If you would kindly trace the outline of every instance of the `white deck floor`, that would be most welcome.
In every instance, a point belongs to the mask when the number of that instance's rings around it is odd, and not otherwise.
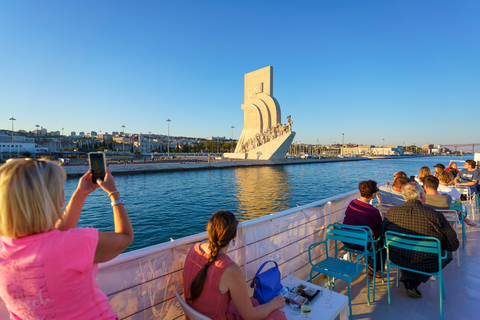
[[[365,274],[352,281],[351,293],[353,314],[353,319],[374,319],[405,320],[440,319],[439,296],[439,281],[430,280],[426,283],[422,283],[418,288],[424,296],[420,299],[409,298],[406,294],[402,283],[400,281],[398,289],[395,285],[396,269],[391,270],[391,306],[388,305],[387,281],[383,282],[377,280],[376,287],[376,301],[368,305],[365,278]],[[455,254],[453,261],[443,269],[446,294],[446,298],[443,302],[444,314],[444,319],[480,319],[480,226],[472,227],[467,227],[467,241],[464,250],[461,243],[458,251],[460,255],[460,268],[458,268]],[[334,291],[347,295],[345,281],[338,280]],[[477,213],[473,221],[480,225],[480,215]]]

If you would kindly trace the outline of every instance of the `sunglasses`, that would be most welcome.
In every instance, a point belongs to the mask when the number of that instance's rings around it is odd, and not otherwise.
[[[5,163],[8,163],[18,161],[29,161],[33,162],[37,164],[43,164],[47,163],[47,161],[34,159],[32,158],[9,158],[11,159],[7,159]]]

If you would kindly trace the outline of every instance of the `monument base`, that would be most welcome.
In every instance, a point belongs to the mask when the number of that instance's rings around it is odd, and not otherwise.
[[[224,158],[248,160],[281,160],[285,159],[286,154],[295,136],[295,132],[289,132],[288,134],[284,134],[271,141],[251,150],[245,153],[225,153]]]

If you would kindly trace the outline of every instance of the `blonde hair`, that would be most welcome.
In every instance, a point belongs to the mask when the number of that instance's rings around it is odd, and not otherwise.
[[[440,182],[448,184],[452,181],[454,180],[453,176],[449,171],[445,171],[445,170],[439,173],[437,178],[438,178]]]
[[[431,175],[431,171],[429,167],[425,166],[423,167],[421,167],[420,172],[418,176],[419,180],[420,179],[428,175]]]
[[[63,186],[66,179],[66,173],[60,166],[52,162],[31,160],[14,160],[8,162],[0,167],[0,235],[15,239],[38,233],[48,232],[53,229],[57,220],[63,217],[62,207],[64,200]]]

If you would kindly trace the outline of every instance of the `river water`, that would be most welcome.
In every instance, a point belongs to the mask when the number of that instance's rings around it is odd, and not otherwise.
[[[448,167],[450,160],[460,160],[460,157],[440,157],[434,156],[401,159],[305,164],[297,165],[250,167],[198,171],[127,175],[120,175],[115,177],[118,189],[124,201],[135,231],[135,240],[126,251],[130,251],[205,231],[206,224],[211,215],[218,210],[229,210],[235,213],[240,221],[248,220],[290,208],[320,200],[356,189],[360,181],[371,179],[380,184],[393,180],[393,172],[404,171],[408,176],[418,174],[421,166],[429,166],[433,172],[435,163],[441,163]],[[99,188],[88,197],[85,203],[79,223],[80,227],[91,226],[103,231],[113,231],[113,217],[109,197]],[[65,185],[67,201],[77,186],[78,179],[68,179]],[[464,159],[474,159],[472,154]]]

